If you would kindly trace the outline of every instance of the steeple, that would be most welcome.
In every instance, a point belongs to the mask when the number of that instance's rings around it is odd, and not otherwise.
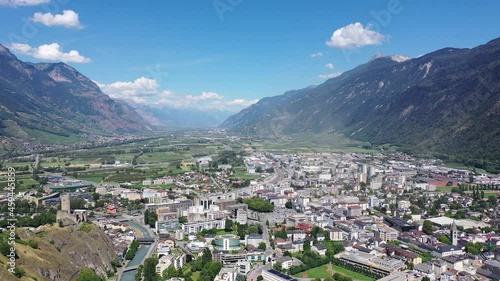
[[[452,244],[452,245],[456,246],[458,243],[458,232],[456,226],[455,220],[453,220],[453,222],[450,228],[450,237]]]

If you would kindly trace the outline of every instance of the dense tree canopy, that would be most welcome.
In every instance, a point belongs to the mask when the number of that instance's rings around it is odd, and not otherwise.
[[[272,212],[274,209],[274,205],[269,202],[269,201],[262,198],[254,197],[255,198],[251,198],[244,200],[244,203],[248,205],[248,208],[254,211],[263,212]]]

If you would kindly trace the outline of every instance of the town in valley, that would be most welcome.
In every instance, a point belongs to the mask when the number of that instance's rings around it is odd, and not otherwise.
[[[220,131],[202,133],[183,132],[156,138],[140,139],[94,148],[47,152],[9,158],[2,162],[2,169],[15,168],[18,174],[15,198],[18,224],[36,234],[44,231],[48,222],[54,227],[84,231],[93,225],[107,236],[113,244],[113,266],[103,273],[116,280],[134,280],[138,274],[150,274],[161,280],[308,280],[324,279],[345,280],[489,280],[498,278],[500,265],[499,208],[500,176],[475,169],[448,166],[440,160],[417,158],[382,147],[369,150],[357,147],[346,151],[324,149],[320,151],[306,147],[279,148],[266,141],[233,135]],[[3,204],[2,227],[7,227],[7,204]],[[8,202],[8,193],[2,193],[2,202]],[[22,242],[36,245],[38,238]]]

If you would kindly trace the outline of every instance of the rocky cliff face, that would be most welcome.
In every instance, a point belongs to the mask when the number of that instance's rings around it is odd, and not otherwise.
[[[31,231],[26,229],[18,229],[18,235],[24,241],[35,240],[38,244],[39,249],[34,249],[28,246],[17,243],[16,247],[19,258],[16,262],[16,267],[23,269],[26,273],[22,280],[41,280],[66,281],[75,279],[82,268],[93,268],[99,275],[106,276],[107,270],[114,270],[111,263],[116,256],[114,247],[110,239],[96,225],[88,225],[89,229],[81,228],[81,226],[60,228],[59,226],[42,226],[35,231]],[[6,266],[0,266],[0,280],[19,280],[6,270]],[[0,263],[5,263],[6,259],[1,254]]]

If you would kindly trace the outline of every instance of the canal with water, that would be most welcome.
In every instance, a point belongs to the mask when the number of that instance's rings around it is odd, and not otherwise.
[[[148,252],[151,246],[152,245],[140,245],[140,246],[136,253],[134,257],[128,264],[126,268],[133,267],[140,265],[144,259]],[[144,238],[150,238],[149,232],[140,225],[131,221],[126,221],[124,223],[133,227],[137,229],[142,232]],[[121,281],[135,281],[135,277],[137,270],[135,269],[123,273],[121,277]]]

